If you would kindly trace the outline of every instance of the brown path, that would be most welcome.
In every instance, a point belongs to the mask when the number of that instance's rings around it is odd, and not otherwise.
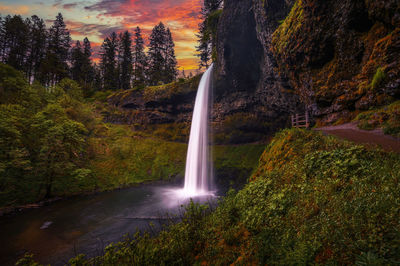
[[[362,144],[373,145],[377,145],[386,151],[391,151],[395,152],[400,153],[400,139],[389,136],[383,133],[382,129],[376,129],[371,131],[363,130],[357,128],[356,123],[349,123],[337,126],[332,126],[317,128],[314,130],[319,130],[327,134],[333,135],[338,137],[358,143]]]

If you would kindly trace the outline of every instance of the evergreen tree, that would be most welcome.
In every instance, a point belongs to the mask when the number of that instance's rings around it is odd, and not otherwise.
[[[72,79],[78,82],[82,82],[84,78],[83,75],[84,74],[82,71],[83,66],[84,54],[82,51],[82,48],[79,40],[77,40],[75,46],[72,50],[71,55],[71,65],[72,63],[71,70],[71,75]]]
[[[101,47],[101,69],[103,81],[103,88],[107,90],[112,89],[114,90],[118,88],[118,80],[117,59],[117,55],[118,43],[117,36],[114,31],[110,36],[105,39]]]
[[[46,53],[46,40],[47,36],[46,31],[46,27],[44,21],[35,15],[31,17],[29,37],[28,52],[26,64],[26,75],[29,81],[36,79],[40,68],[40,66]]]
[[[198,52],[197,56],[200,58],[199,66],[202,67],[208,68],[209,64],[210,66],[211,55],[210,36],[207,32],[206,22],[204,20],[203,22],[199,24],[199,34],[195,35],[198,37],[198,41],[199,45],[197,46],[196,47],[196,51]]]
[[[119,37],[119,78],[120,84],[119,88],[122,89],[127,90],[125,89],[130,89],[130,85],[132,74],[132,44],[131,35],[128,31],[124,31],[126,32],[120,34]]]
[[[49,31],[48,36],[48,44],[46,57],[42,69],[41,67],[42,77],[42,82],[46,85],[53,85],[60,81],[64,77],[68,76],[68,66],[67,62],[69,54],[71,39],[70,35],[63,20],[63,17],[61,13],[59,13],[56,18],[52,26]]]
[[[80,42],[81,41],[77,41],[75,46],[72,50],[71,55],[71,73],[72,79],[78,82],[83,88],[85,93],[89,93],[92,89],[94,78],[95,73],[90,58],[92,53],[91,48],[90,42],[86,37],[83,42],[83,49]]]
[[[199,34],[197,34],[199,44],[196,48],[200,62],[199,67],[208,67],[210,63],[212,50],[212,46],[214,45],[215,40],[213,40],[211,32],[208,26],[209,26],[207,21],[210,14],[221,8],[222,0],[205,0],[201,11],[202,21],[199,25]]]
[[[149,83],[154,86],[160,82],[164,83],[168,83],[174,80],[177,76],[176,61],[174,49],[174,45],[171,33],[169,29],[165,29],[165,27],[161,21],[158,25],[153,28],[150,38],[150,45],[148,54],[149,60],[149,66],[148,71]]]
[[[83,57],[81,70],[83,77],[83,84],[85,88],[89,85],[87,84],[92,84],[94,80],[95,72],[94,68],[91,61],[91,57],[92,53],[91,44],[88,38],[85,37],[84,41],[83,42]]]
[[[202,13],[205,17],[206,16],[211,13],[221,8],[221,7],[223,0],[204,0],[204,5],[202,9]]]
[[[94,88],[97,89],[103,88],[102,87],[103,80],[102,76],[102,72],[101,67],[96,64],[94,64],[93,67],[93,79],[92,83]]]
[[[4,35],[4,20],[2,16],[0,14],[0,62],[4,62],[3,58],[5,57],[3,55],[5,42]]]
[[[25,62],[28,45],[29,31],[29,21],[24,21],[21,16],[15,15],[14,17],[8,16],[4,19],[2,27],[2,32],[1,36],[2,42],[2,47],[1,55],[2,61],[12,66],[18,70],[24,70],[24,66]]]
[[[165,56],[165,48],[166,32],[164,24],[161,22],[154,27],[150,36],[150,42],[148,54],[149,64],[148,73],[149,85],[156,85],[160,82],[162,82],[164,78]]]
[[[178,73],[177,68],[177,63],[175,55],[174,46],[175,46],[172,37],[170,30],[167,27],[166,36],[166,41],[165,45],[166,49],[165,54],[165,83],[169,83],[175,80]]]
[[[147,62],[146,61],[146,56],[144,52],[144,42],[142,37],[140,28],[136,27],[134,35],[133,57],[132,59],[133,61],[133,86],[137,87],[141,87],[145,85],[146,81],[146,77],[145,74]]]

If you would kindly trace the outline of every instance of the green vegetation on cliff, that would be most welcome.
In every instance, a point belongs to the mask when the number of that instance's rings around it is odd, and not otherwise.
[[[290,46],[290,39],[295,37],[299,32],[303,19],[304,21],[303,8],[303,4],[302,0],[297,0],[294,4],[289,14],[286,19],[280,21],[280,25],[274,33],[272,41],[273,41],[277,53],[281,54],[285,53],[286,50],[290,49],[289,44]]]
[[[172,225],[155,237],[137,234],[119,243],[107,247],[104,256],[88,259],[81,255],[69,261],[74,265],[159,265],[176,264],[180,265],[199,264],[267,264],[275,265],[312,264],[348,264],[371,265],[392,264],[400,260],[400,223],[398,219],[400,208],[400,189],[398,181],[400,177],[400,155],[387,153],[380,150],[370,149],[315,132],[296,129],[279,132],[267,147],[260,159],[258,168],[252,176],[250,181],[239,193],[231,190],[215,210],[211,211],[209,207],[191,203],[186,207],[186,211],[181,222]]]
[[[397,17],[400,9],[399,2],[394,0],[380,1],[332,1],[296,0],[290,12],[282,23],[275,31],[272,36],[272,52],[277,62],[279,75],[289,79],[291,85],[301,97],[302,101],[308,106],[314,106],[313,111],[319,125],[349,122],[356,117],[359,112],[387,105],[399,99],[400,65],[399,57],[400,29]]]

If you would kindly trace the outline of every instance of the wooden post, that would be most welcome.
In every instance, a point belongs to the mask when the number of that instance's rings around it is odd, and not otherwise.
[[[305,112],[306,122],[306,128],[309,128],[309,116],[308,111]]]
[[[300,114],[296,113],[296,118],[295,125],[296,127],[300,124],[298,124],[299,119],[299,115]]]

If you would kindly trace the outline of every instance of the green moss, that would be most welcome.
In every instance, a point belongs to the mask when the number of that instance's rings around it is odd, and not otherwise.
[[[272,38],[272,42],[277,54],[281,54],[288,49],[288,45],[291,39],[295,38],[295,36],[300,29],[304,19],[303,12],[303,0],[296,0],[288,16],[284,20],[280,22],[280,25],[273,34]]]
[[[370,84],[371,89],[375,90],[381,86],[385,80],[386,79],[386,75],[382,68],[380,66],[376,71],[371,82],[371,86]]]
[[[250,113],[240,112],[225,117],[225,120],[220,123],[215,125],[215,128],[213,136],[215,143],[219,144],[234,143],[248,143],[266,139],[268,133],[271,127],[271,124],[262,120],[255,115]]]
[[[211,35],[213,40],[215,40],[217,32],[218,24],[220,18],[223,12],[222,8],[218,10],[216,10],[210,14],[209,15],[207,18],[206,22],[207,24],[207,30]]]
[[[182,142],[187,143],[189,138],[190,128],[190,124],[188,123],[170,123],[168,124],[162,124],[150,125],[146,126],[143,130],[143,131],[148,133],[149,134],[157,137],[164,140],[178,142]]]
[[[97,186],[102,189],[108,189],[140,183],[147,181],[155,180],[170,179],[183,174],[187,145],[182,143],[169,142],[156,138],[146,137],[139,132],[135,132],[128,126],[109,124],[107,135],[100,138],[95,138],[91,139],[94,155],[89,165],[97,182]]]
[[[237,186],[243,185],[248,179],[256,168],[258,163],[258,160],[266,145],[260,144],[244,144],[242,145],[215,145],[212,147],[213,163],[215,174],[217,178],[216,182],[221,187],[228,187],[233,184]]]
[[[174,82],[167,84],[155,86],[151,86],[144,89],[144,97],[146,101],[165,99],[171,99],[176,96],[188,93],[197,90],[200,81],[201,75],[198,75],[183,82],[177,81],[179,82]],[[130,92],[125,92],[128,93]]]

